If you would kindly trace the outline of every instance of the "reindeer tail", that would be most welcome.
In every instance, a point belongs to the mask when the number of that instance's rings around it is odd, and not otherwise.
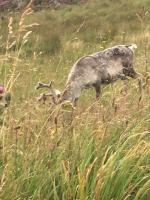
[[[126,46],[133,51],[134,53],[134,51],[137,47],[137,45],[136,44],[133,44]]]

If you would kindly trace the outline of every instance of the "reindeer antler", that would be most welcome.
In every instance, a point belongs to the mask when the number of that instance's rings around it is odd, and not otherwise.
[[[52,96],[52,94],[50,93],[44,93],[40,94],[40,96],[36,99],[39,101],[43,100],[45,102],[48,96]]]
[[[45,102],[48,96],[51,96],[52,98],[53,103],[56,104],[57,102],[57,98],[59,98],[61,94],[62,93],[58,90],[53,88],[52,85],[53,82],[51,80],[49,84],[41,83],[43,82],[38,82],[37,87],[36,85],[35,89],[46,88],[47,88],[51,91],[48,93],[43,93],[39,96],[38,101],[44,100],[43,101]]]
[[[51,80],[49,84],[41,83],[43,82],[38,82],[37,87],[36,85],[35,89],[44,88],[49,88],[50,89],[52,85],[52,81]]]

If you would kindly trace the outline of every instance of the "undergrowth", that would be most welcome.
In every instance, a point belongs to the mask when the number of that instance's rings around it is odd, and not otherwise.
[[[59,10],[45,10],[33,13],[29,4],[22,13],[7,14],[9,21],[1,21],[0,56],[0,79],[7,91],[11,93],[12,97],[11,105],[3,112],[3,122],[0,129],[0,200],[7,200],[32,199],[37,200],[73,200],[77,199],[84,200],[149,200],[150,196],[150,77],[149,59],[150,47],[149,21],[150,17],[148,9],[149,1],[119,1],[101,1],[95,0],[85,4],[69,6]],[[135,53],[135,67],[144,77],[142,82],[137,80],[119,81],[111,85],[104,87],[100,101],[95,101],[95,95],[92,90],[84,91],[75,110],[68,106],[61,109],[60,105],[54,106],[50,101],[38,103],[36,97],[40,94],[33,89],[38,81],[48,82],[54,80],[55,85],[63,90],[70,68],[79,57],[104,49],[119,43],[137,43],[138,49]]]

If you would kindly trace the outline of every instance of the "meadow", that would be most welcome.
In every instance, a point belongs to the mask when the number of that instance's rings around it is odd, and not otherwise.
[[[10,106],[1,114],[0,137],[0,200],[150,200],[150,55],[150,0],[144,0],[117,0],[108,0],[104,1],[94,0],[89,0],[86,4],[68,5],[55,9],[47,9],[35,12],[31,9],[30,5],[20,12],[1,12],[0,17],[4,16],[0,23],[0,84],[4,84],[6,92],[10,92],[12,97]],[[118,81],[102,88],[102,95],[99,101],[95,101],[95,90],[84,90],[75,111],[69,103],[62,107],[58,105],[53,105],[50,99],[45,102],[37,102],[37,98],[42,91],[34,90],[38,81],[47,82],[53,80],[56,88],[63,90],[69,72],[72,66],[79,57],[99,51],[117,44],[136,43],[138,47],[135,53],[135,70],[143,74],[142,81],[137,79],[125,81]]]

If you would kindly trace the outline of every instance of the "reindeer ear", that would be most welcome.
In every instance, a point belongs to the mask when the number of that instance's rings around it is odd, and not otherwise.
[[[133,53],[134,51],[137,47],[137,45],[136,44],[132,44],[130,45],[126,45],[126,47],[132,50]]]

